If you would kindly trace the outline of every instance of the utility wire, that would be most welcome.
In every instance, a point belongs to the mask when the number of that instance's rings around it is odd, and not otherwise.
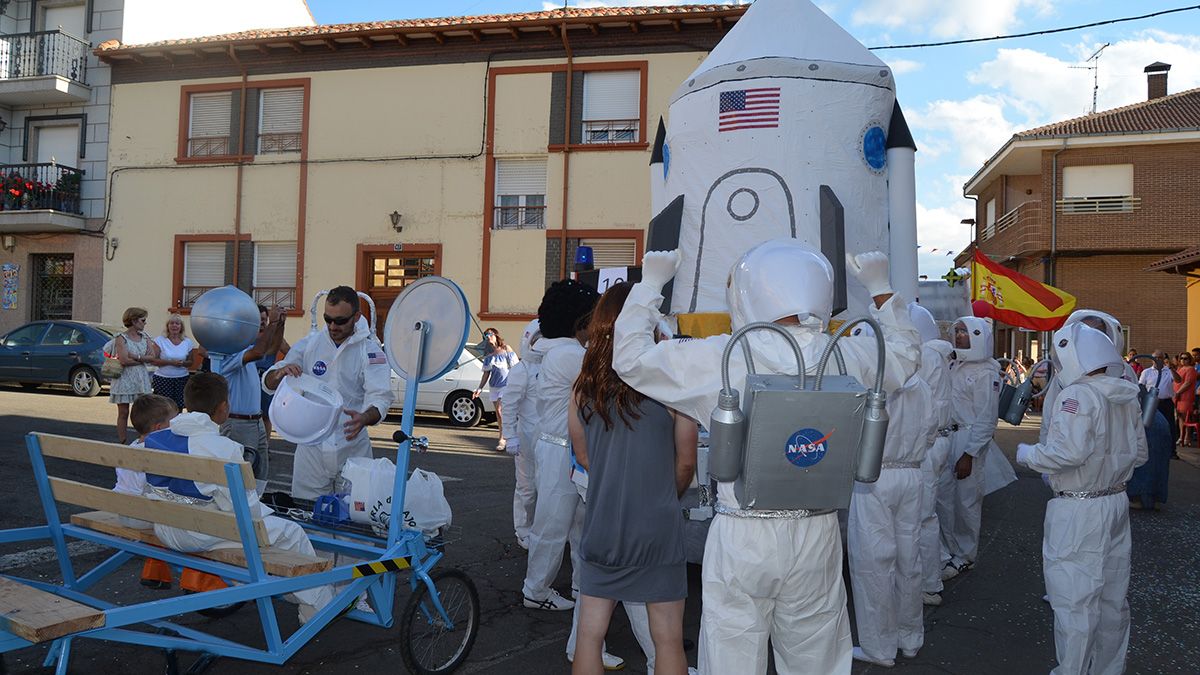
[[[1196,5],[1165,10],[1138,16],[1127,17],[1095,22],[1066,27],[999,36],[966,39],[938,42],[877,46],[869,47],[870,50],[907,49],[956,45],[1021,38],[1059,33],[1106,25],[1147,19],[1175,13],[1200,9],[1200,5]]]

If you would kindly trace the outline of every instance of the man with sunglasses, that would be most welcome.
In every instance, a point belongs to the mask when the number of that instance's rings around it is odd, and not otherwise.
[[[345,407],[342,427],[317,445],[298,445],[293,468],[292,496],[311,500],[334,491],[334,484],[343,464],[351,457],[372,457],[370,439],[364,428],[382,420],[394,399],[390,384],[390,370],[383,348],[370,330],[367,320],[361,315],[358,292],[347,286],[338,286],[327,293],[324,306],[325,330],[310,333],[293,346],[285,358],[263,373],[263,390],[272,394],[285,376],[299,377],[303,374],[313,376],[337,390],[341,394]]]

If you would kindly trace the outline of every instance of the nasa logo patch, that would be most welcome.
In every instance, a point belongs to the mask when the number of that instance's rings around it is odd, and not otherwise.
[[[327,371],[327,364],[323,361],[318,361],[313,364],[312,370],[313,374],[317,376],[323,376]]]
[[[829,446],[828,442],[833,432],[825,434],[818,430],[810,428],[805,428],[796,432],[789,437],[785,451],[785,456],[790,463],[801,468],[809,468],[820,462],[827,454]]]

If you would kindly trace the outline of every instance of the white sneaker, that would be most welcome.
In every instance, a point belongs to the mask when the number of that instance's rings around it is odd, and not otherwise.
[[[625,666],[625,662],[622,658],[606,652],[602,652],[602,663],[604,671],[617,671],[622,670]],[[567,654],[568,662],[573,664],[573,654]],[[694,669],[689,669],[689,675],[690,675]]]
[[[942,603],[942,597],[940,593],[923,593],[923,604],[927,606],[940,606]]]
[[[917,657],[919,650],[915,649],[912,650],[902,649],[900,651],[901,656],[907,659],[912,659]]]
[[[574,609],[575,603],[564,598],[554,590],[551,589],[547,598],[543,600],[535,600],[525,596],[523,600],[524,607],[532,609],[536,609],[552,611],[562,611]]]
[[[501,438],[498,443],[495,449],[500,452],[504,452],[507,446],[506,439]]]
[[[517,537],[517,541],[520,547],[528,551],[529,546],[528,537]]]
[[[854,646],[852,650],[852,658],[858,661],[872,664],[887,668],[894,667],[895,663],[894,659],[876,659],[868,656],[862,651],[861,647]]]
[[[941,572],[941,580],[946,581],[955,578],[962,572],[969,568],[969,563],[966,563],[960,566],[956,566],[952,561],[948,561],[942,569]]]

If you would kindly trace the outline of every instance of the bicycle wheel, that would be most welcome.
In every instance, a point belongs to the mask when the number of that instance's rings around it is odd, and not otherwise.
[[[419,583],[407,602],[401,622],[402,643],[401,653],[408,672],[424,675],[453,672],[465,661],[479,630],[480,606],[477,590],[467,575],[455,568],[435,572],[430,575],[446,613],[454,624],[453,630],[449,630],[430,598],[428,588],[424,583]]]

